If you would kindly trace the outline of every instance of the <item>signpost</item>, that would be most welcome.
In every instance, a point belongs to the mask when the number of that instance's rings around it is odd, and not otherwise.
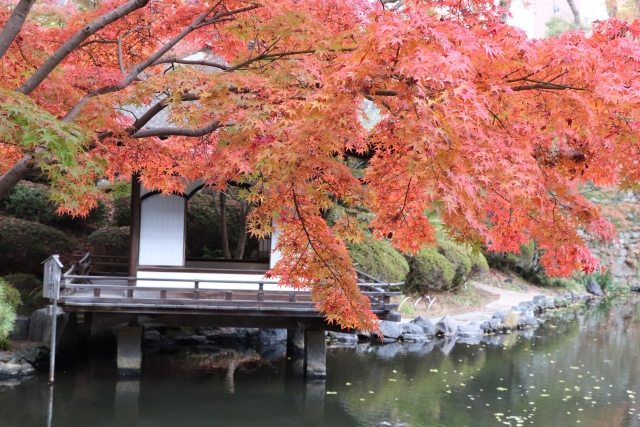
[[[59,255],[53,255],[43,262],[44,266],[43,296],[53,302],[49,307],[51,317],[51,334],[50,357],[50,370],[49,381],[52,385],[54,381],[56,342],[57,324],[57,304],[60,292],[60,288],[63,264],[59,261]]]

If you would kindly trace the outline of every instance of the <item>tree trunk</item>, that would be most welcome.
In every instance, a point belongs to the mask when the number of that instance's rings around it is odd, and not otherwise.
[[[607,13],[610,18],[617,18],[618,16],[618,7],[617,0],[605,0],[605,2]]]
[[[16,185],[23,179],[34,173],[39,171],[40,169],[35,163],[31,156],[25,156],[17,163],[0,177],[0,200]]]
[[[85,26],[69,39],[52,54],[46,60],[27,81],[26,81],[15,91],[28,95],[40,85],[48,76],[68,55],[82,44],[88,38],[110,24],[121,19],[127,15],[147,5],[150,0],[131,0],[119,7],[104,14]]]
[[[0,34],[0,58],[2,58],[22,28],[31,8],[34,4],[36,0],[20,0],[20,1],[13,10],[11,16]]]
[[[581,27],[581,22],[580,13],[574,1],[575,0],[567,0],[567,2],[573,14],[574,18],[574,29],[578,31]]]
[[[500,0],[499,2],[499,6],[503,8],[504,10],[503,14],[500,17],[500,21],[506,24],[508,20],[510,9],[511,4],[511,0]]]
[[[244,200],[240,200],[240,226],[237,246],[235,254],[235,259],[242,259],[243,257],[246,243],[247,233],[247,219],[250,208],[246,200],[242,199]]]
[[[222,190],[219,195],[220,213],[220,223],[221,241],[222,245],[223,255],[225,259],[230,259],[232,258],[230,253],[229,246],[227,226],[226,195]]]

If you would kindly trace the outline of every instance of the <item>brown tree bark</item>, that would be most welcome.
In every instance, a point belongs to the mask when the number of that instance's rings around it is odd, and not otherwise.
[[[567,0],[567,2],[571,10],[574,17],[574,30],[578,30],[582,27],[581,22],[580,13],[574,1],[575,0]]]
[[[2,58],[22,28],[32,6],[35,4],[35,0],[20,0],[13,10],[11,15],[7,23],[0,34],[0,58]]]
[[[504,9],[504,13],[500,16],[500,21],[504,23],[507,23],[509,15],[511,3],[511,0],[500,0],[498,5]]]
[[[221,240],[223,255],[225,259],[230,259],[232,258],[230,253],[228,236],[227,223],[226,199],[227,197],[225,193],[221,191],[219,194],[220,218],[220,226]]]
[[[242,199],[240,202],[240,225],[239,232],[238,241],[234,258],[239,260],[243,258],[245,248],[246,244],[247,232],[247,220],[250,207],[246,200]]]
[[[617,0],[605,0],[605,2],[607,13],[610,18],[617,18],[618,16],[618,5]]]
[[[31,156],[26,155],[16,164],[2,175],[0,177],[0,200],[16,185],[23,179],[32,174],[40,171],[40,167],[36,164]]]

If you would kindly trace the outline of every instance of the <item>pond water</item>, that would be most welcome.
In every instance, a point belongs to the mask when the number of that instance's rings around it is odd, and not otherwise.
[[[0,386],[0,427],[134,426],[138,427],[191,426],[279,426],[406,426],[553,426],[640,427],[640,305],[636,299],[605,302],[596,307],[584,307],[552,314],[539,329],[523,333],[494,336],[479,344],[433,341],[425,344],[374,346],[362,344],[355,348],[338,348],[329,350],[326,382],[305,382],[290,376],[291,364],[284,357],[268,362],[253,354],[221,353],[214,356],[191,354],[171,356],[156,354],[146,358],[140,381],[117,381],[112,362],[87,362],[58,373],[55,387],[51,390],[43,376],[14,385]]]

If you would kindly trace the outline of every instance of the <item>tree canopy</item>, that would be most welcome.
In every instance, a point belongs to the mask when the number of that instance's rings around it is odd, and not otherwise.
[[[328,225],[322,214],[337,204],[366,207],[376,216],[369,226],[376,238],[389,240],[398,250],[414,252],[436,240],[428,215],[436,213],[455,240],[497,251],[515,251],[534,238],[544,253],[541,260],[550,274],[568,274],[575,268],[591,271],[599,266],[580,236],[584,232],[611,239],[614,229],[576,188],[583,182],[635,188],[640,177],[638,137],[640,48],[637,43],[639,24],[612,20],[596,23],[591,37],[574,31],[546,40],[530,40],[522,31],[502,23],[503,8],[481,0],[408,0],[398,3],[357,0],[128,0],[103,0],[94,7],[69,4],[57,19],[29,18],[35,0],[19,0],[0,8],[0,59],[0,197],[29,173],[45,173],[54,185],[61,211],[86,214],[100,197],[94,180],[138,173],[145,186],[169,193],[183,191],[187,180],[200,179],[220,191],[230,182],[251,183],[244,197],[255,206],[248,219],[249,232],[260,235],[271,232],[274,217],[282,235],[277,248],[284,254],[273,272],[285,284],[309,288],[326,318],[347,327],[376,328],[367,299],[359,294],[346,244],[362,239],[364,224],[348,214]],[[375,103],[382,118],[371,128],[362,125],[363,101]],[[344,161],[349,155],[369,159],[363,177],[355,176]],[[151,128],[145,126],[159,112],[167,113],[167,127]],[[145,107],[145,113],[132,118],[127,106]],[[201,59],[184,59],[196,51],[209,53]]]

